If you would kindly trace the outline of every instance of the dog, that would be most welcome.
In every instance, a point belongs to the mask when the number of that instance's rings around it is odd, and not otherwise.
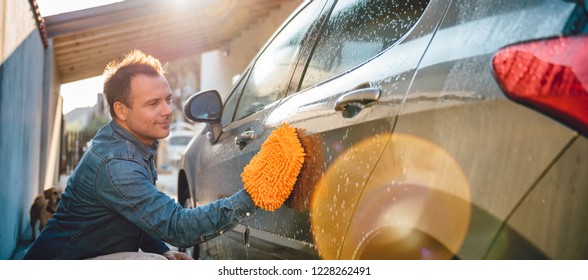
[[[39,222],[39,233],[44,229],[49,219],[51,219],[56,210],[57,206],[61,199],[62,188],[55,186],[46,190],[41,194],[36,197],[30,209],[30,223],[32,230],[32,240],[36,240],[36,226],[38,220]]]

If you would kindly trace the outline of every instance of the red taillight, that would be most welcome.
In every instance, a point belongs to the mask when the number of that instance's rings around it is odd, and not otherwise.
[[[536,41],[514,45],[502,49],[496,53],[493,59],[493,66],[496,78],[507,96],[515,101],[535,109],[569,126],[573,129],[580,131],[583,135],[588,136],[588,36],[580,36],[576,37],[565,37]]]

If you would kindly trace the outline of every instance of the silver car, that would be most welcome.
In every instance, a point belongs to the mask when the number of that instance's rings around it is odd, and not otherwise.
[[[201,205],[232,194],[244,187],[240,175],[268,135],[284,122],[296,128],[307,156],[293,191],[286,204],[274,212],[258,211],[251,219],[231,231],[193,248],[199,258],[240,259],[588,259],[588,49],[586,1],[550,0],[485,1],[467,0],[321,0],[304,2],[266,44],[244,72],[224,104],[215,90],[195,94],[186,104],[185,114],[194,121],[207,123],[207,128],[193,140],[181,159],[178,183],[178,199],[186,207]]]

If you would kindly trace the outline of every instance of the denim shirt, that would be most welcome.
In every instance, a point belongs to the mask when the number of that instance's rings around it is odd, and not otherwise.
[[[147,147],[113,120],[96,134],[91,145],[70,177],[55,214],[27,252],[24,259],[84,259],[119,252],[141,250],[145,252],[162,254],[170,250],[163,241],[178,247],[188,247],[215,237],[232,228],[247,218],[257,209],[248,194],[243,189],[229,197],[192,209],[185,209],[167,195],[159,191],[156,186],[157,174],[154,160],[157,149],[157,140],[152,146]]]

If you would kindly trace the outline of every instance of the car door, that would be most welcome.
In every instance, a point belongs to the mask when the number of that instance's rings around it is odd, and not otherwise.
[[[574,137],[575,133],[546,116],[509,101],[500,90],[492,73],[492,56],[503,47],[533,39],[561,36],[575,17],[576,4],[564,1],[513,1],[495,5],[483,1],[455,0],[451,5],[422,62],[398,121],[395,133],[419,140],[405,144],[412,152],[421,149],[414,144],[427,142],[428,154],[443,154],[442,162],[451,163],[452,170],[429,159],[429,169],[439,176],[420,186],[420,192],[412,197],[420,202],[426,193],[428,203],[410,209],[422,213],[414,225],[443,243],[460,258],[469,259],[498,258],[569,258],[561,252],[579,252],[584,248],[572,236],[586,236],[577,220],[568,218],[574,213],[572,204],[580,205],[581,196],[573,192],[574,184],[581,182],[568,179],[576,175],[563,176],[550,185],[543,186],[545,194],[536,202],[536,208],[517,217],[513,210],[531,205],[528,201],[537,183],[556,160]],[[566,200],[565,205],[556,207],[545,202],[555,201],[567,195],[575,198]],[[411,169],[413,160],[405,156],[399,164]],[[548,211],[530,214],[537,209],[549,209]],[[564,219],[552,219],[555,212]],[[518,224],[508,221],[515,215]],[[572,175],[576,168],[565,168]],[[552,238],[564,233],[567,238]],[[500,238],[495,237],[501,230],[504,235]],[[534,241],[529,236],[542,236]],[[444,217],[436,216],[443,209]],[[527,75],[513,71],[512,75]],[[452,178],[452,182],[440,178]],[[452,232],[444,231],[451,226]]]
[[[203,145],[196,164],[197,168],[194,185],[197,204],[204,204],[220,198],[229,196],[243,188],[240,176],[244,167],[258,151],[271,130],[262,124],[278,102],[285,94],[293,72],[297,65],[304,41],[313,39],[308,36],[309,32],[321,13],[326,1],[312,1],[301,6],[258,55],[231,93],[224,106],[222,119],[223,129],[217,141],[209,141]],[[220,259],[246,259],[250,255],[244,234],[249,230],[243,225],[199,246],[202,258],[210,257]],[[264,218],[256,220],[267,222]]]
[[[341,0],[334,3],[324,26],[307,64],[296,70],[290,93],[264,120],[264,127],[274,127],[286,122],[298,129],[299,136],[307,154],[303,168],[293,191],[285,206],[279,209],[271,216],[261,216],[249,224],[251,228],[250,240],[263,240],[257,247],[275,249],[267,252],[268,258],[290,251],[313,251],[322,259],[350,258],[341,254],[353,215],[362,191],[388,140],[418,64],[447,8],[447,1],[383,1]]]

